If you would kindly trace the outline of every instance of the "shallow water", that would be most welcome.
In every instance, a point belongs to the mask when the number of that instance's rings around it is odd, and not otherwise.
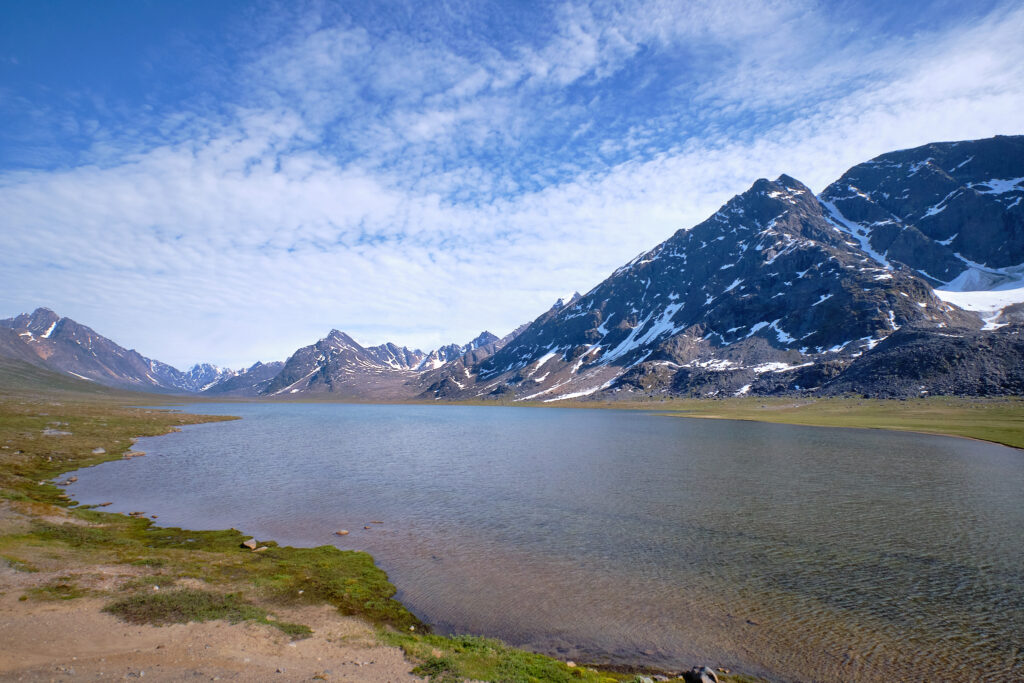
[[[1024,452],[981,442],[924,435],[674,418],[636,412],[485,407],[306,404],[206,404],[189,410],[244,416],[240,421],[187,427],[183,432],[139,441],[148,456],[81,470],[68,492],[82,504],[113,500],[112,511],[146,510],[164,525],[200,529],[233,527],[289,545],[331,545],[369,551],[394,582],[405,605],[441,630],[487,634],[543,652],[587,662],[645,663],[676,670],[700,663],[757,673],[777,680],[1024,679]]]

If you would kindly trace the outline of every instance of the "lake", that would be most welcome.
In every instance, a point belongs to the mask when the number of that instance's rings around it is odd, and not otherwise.
[[[1024,452],[983,442],[917,434],[676,418],[630,411],[498,407],[313,404],[202,404],[189,411],[243,416],[240,421],[186,427],[182,432],[138,441],[147,456],[80,470],[68,491],[80,503],[114,502],[109,511],[145,510],[163,525],[199,529],[233,528],[286,545],[333,545],[370,552],[398,588],[401,602],[439,631],[484,634],[564,659],[688,668],[695,664],[723,666],[780,680],[1024,679]]]

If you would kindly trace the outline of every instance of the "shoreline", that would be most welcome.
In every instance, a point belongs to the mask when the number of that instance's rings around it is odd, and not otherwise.
[[[342,551],[333,546],[304,549],[278,546],[274,541],[261,540],[259,553],[240,548],[240,541],[247,536],[236,530],[196,531],[157,526],[154,520],[138,516],[102,512],[102,507],[77,504],[55,482],[75,470],[123,458],[137,438],[163,435],[180,430],[180,426],[238,419],[233,416],[220,416],[184,413],[168,405],[158,406],[147,402],[149,407],[127,408],[120,402],[98,408],[101,415],[119,411],[157,417],[164,427],[159,430],[138,430],[130,435],[110,433],[104,436],[91,438],[90,443],[100,440],[105,444],[104,453],[83,454],[57,467],[49,459],[42,466],[48,476],[42,479],[33,476],[30,488],[35,495],[5,495],[0,501],[0,521],[13,516],[8,508],[14,509],[25,527],[44,529],[46,540],[60,545],[69,542],[61,533],[68,526],[76,532],[83,528],[116,528],[126,539],[141,532],[155,536],[170,534],[182,537],[209,539],[212,549],[205,546],[199,552],[213,552],[234,558],[240,555],[262,562],[272,560],[285,562],[297,555],[322,552],[326,547],[328,554],[341,557],[362,556],[368,560],[372,572],[378,575],[393,596],[395,591],[383,571],[379,569],[371,556],[361,551]],[[317,605],[327,606],[339,624],[348,623],[352,619],[364,624],[377,624],[374,642],[380,649],[380,658],[393,662],[382,680],[392,680],[403,672],[394,669],[393,660],[386,653],[397,647],[403,654],[408,680],[424,680],[417,676],[446,671],[453,673],[466,664],[458,657],[479,658],[479,650],[485,651],[492,661],[490,665],[509,666],[508,662],[513,662],[515,666],[541,674],[540,680],[583,680],[597,683],[610,683],[633,680],[636,675],[672,677],[674,673],[626,663],[602,665],[594,669],[582,662],[570,665],[552,657],[514,648],[494,640],[472,636],[429,636],[429,627],[416,629],[422,622],[389,597],[410,620],[410,631],[392,626],[366,615],[345,616],[343,607],[326,600],[305,601],[309,609]],[[0,593],[0,607],[8,616],[7,623],[0,623],[0,639],[12,620],[17,621],[17,614],[26,610],[41,609],[50,616],[51,628],[66,635],[85,629],[117,629],[112,624],[122,623],[125,638],[134,638],[133,633],[147,634],[144,639],[148,644],[154,637],[159,641],[172,621],[164,622],[165,626],[147,626],[142,623],[133,629],[128,623],[110,621],[114,618],[99,611],[97,596],[105,595],[104,600],[125,594],[125,588],[107,585],[105,591],[94,588],[91,576],[97,573],[96,559],[91,554],[102,553],[102,548],[93,548],[87,541],[73,547],[75,551],[82,550],[87,557],[66,557],[56,572],[33,565],[33,558],[15,543],[11,542],[11,529],[0,525],[0,572],[24,572],[17,582],[4,582],[20,585],[26,592],[13,603]],[[213,587],[198,578],[207,572],[201,561],[197,572],[175,578],[169,575],[164,554],[156,548],[138,551],[140,556],[132,558],[133,568],[127,571],[126,576],[134,574],[147,575],[147,571],[134,569],[138,566],[158,568],[156,574],[161,578],[141,579],[137,576],[127,582],[143,583],[129,588],[128,593],[148,598],[151,594],[144,591],[158,586],[167,595],[185,591],[195,583],[204,593]],[[268,603],[260,596],[254,601],[263,609],[264,604],[268,605],[267,616],[256,620],[264,626],[254,625],[251,618],[225,629],[242,640],[255,638],[264,644],[259,647],[272,649],[279,658],[303,641],[284,642],[271,626],[280,619],[273,614],[295,614],[295,608],[286,604]],[[40,660],[37,653],[35,660],[16,661],[16,656],[0,660],[0,676],[17,672],[23,674],[43,674],[47,671],[67,669],[71,665],[66,656]],[[260,680],[250,667],[237,668],[238,662],[229,657],[217,663],[223,672],[246,678],[246,670],[254,675],[253,680]],[[81,595],[58,596],[59,601],[47,603],[51,596],[27,598],[30,594],[58,590],[65,582]],[[189,620],[173,629],[208,634],[209,624],[223,623]],[[102,663],[96,662],[87,665],[84,659],[79,663],[70,647],[61,647],[76,663],[79,672],[95,670],[101,671]],[[738,674],[719,673],[720,680],[742,682],[765,680]],[[39,506],[56,508],[51,516],[39,515]],[[354,680],[378,680],[369,676],[370,670],[364,670]],[[47,422],[55,422],[44,418],[58,417],[47,410],[40,416]],[[67,421],[58,419],[60,428],[74,429]],[[192,665],[191,660],[175,670],[181,673]],[[168,652],[163,652],[164,671],[167,675]],[[51,581],[39,584],[33,574]],[[139,656],[139,663],[144,660],[153,666],[151,658]],[[486,671],[473,671],[482,675],[481,680],[488,680]],[[77,624],[84,619],[91,623],[87,628]],[[161,641],[160,649],[166,651],[170,644]],[[338,672],[332,669],[331,679],[339,678]],[[8,501],[20,498],[21,508],[16,500],[12,507]],[[116,570],[104,569],[120,575],[121,565]],[[349,654],[338,654],[339,662]],[[210,559],[211,566],[222,560]],[[466,654],[469,647],[473,649],[471,656]],[[44,660],[47,667],[39,668]],[[289,659],[293,666],[297,660]],[[243,664],[252,664],[247,659]]]
[[[562,402],[431,401],[421,400],[377,401],[324,398],[268,399],[257,397],[198,398],[179,397],[165,405],[183,407],[207,403],[270,404],[414,405],[645,411],[668,417],[700,419],[710,419],[844,429],[869,429],[966,439],[1024,450],[1024,397],[931,397],[924,399],[862,399],[835,397],[810,399],[794,404],[792,398],[756,397],[713,399],[623,400],[569,400]],[[1006,434],[983,434],[986,427],[980,424],[960,424],[966,431],[957,432],[942,424],[950,413],[963,422],[965,410],[979,408],[996,413],[999,407],[1013,406],[997,419],[1005,419],[1013,424],[999,426]],[[865,424],[857,421],[870,419],[872,412],[855,410],[864,403],[870,408],[884,407],[893,409],[883,420],[916,419],[912,416],[920,408],[930,408],[932,414],[916,418],[936,425],[905,424]],[[834,415],[817,422],[806,419],[813,410],[846,408],[851,415]],[[750,414],[751,410],[764,413]]]
[[[56,505],[63,519],[48,524],[43,535],[45,541],[65,543],[79,532],[63,531],[56,524],[92,527],[114,527],[127,541],[139,538],[153,539],[173,532],[180,537],[209,537],[211,547],[200,548],[199,559],[194,560],[195,567],[182,574],[182,585],[187,587],[188,581],[207,572],[207,562],[215,568],[226,560],[239,564],[243,583],[236,582],[217,589],[236,591],[247,579],[240,563],[249,562],[238,554],[256,561],[290,562],[289,557],[294,558],[306,554],[300,562],[324,559],[311,555],[323,548],[331,550],[329,557],[364,556],[373,572],[380,575],[384,585],[391,587],[390,595],[394,595],[394,588],[372,558],[363,551],[341,551],[332,545],[318,548],[283,548],[270,541],[260,541],[259,545],[268,549],[261,553],[238,549],[238,544],[246,537],[236,530],[198,531],[159,527],[151,520],[120,514],[102,512],[102,508],[85,505],[76,506],[58,487],[39,479],[55,480],[67,477],[70,471],[123,457],[123,452],[131,450],[134,437],[158,436],[179,429],[183,425],[228,420],[236,416],[182,413],[181,409],[187,409],[181,401],[166,402],[158,400],[141,402],[132,396],[131,408],[124,407],[127,401],[92,403],[92,421],[103,428],[89,437],[89,446],[97,439],[112,445],[101,455],[82,451],[75,458],[65,459],[58,456],[58,450],[51,449],[55,462],[37,460],[36,467],[46,471],[46,477],[38,477],[30,471],[28,481],[23,482],[25,495],[21,501],[36,506]],[[377,632],[375,639],[391,646],[400,647],[409,659],[409,669],[417,664],[429,667],[420,671],[434,670],[455,671],[460,664],[460,657],[473,660],[481,649],[495,661],[505,661],[519,657],[529,657],[557,670],[551,677],[533,677],[539,680],[562,680],[561,676],[574,674],[573,680],[583,679],[605,683],[631,679],[634,674],[653,675],[674,673],[630,663],[628,659],[619,664],[607,658],[593,669],[584,666],[570,667],[558,659],[506,646],[496,641],[470,636],[436,636],[424,634],[419,630],[412,634],[399,630],[385,628]],[[48,446],[71,442],[79,438],[82,425],[70,417],[64,417],[61,411],[73,412],[75,404],[71,402],[67,405],[44,397],[29,401],[25,412],[31,413],[37,429],[44,433],[51,430],[74,432],[75,436],[46,437],[34,436],[36,441]],[[624,409],[641,410],[659,416],[747,420],[737,415],[694,415],[682,412],[680,404],[673,406],[674,410],[666,410],[662,402],[647,402],[625,406],[609,403],[583,402],[557,406],[575,409]],[[3,526],[5,509],[19,496],[9,494],[11,490],[5,478],[9,473],[5,462],[0,469],[0,577],[5,569],[12,569],[11,558],[31,564],[32,558],[11,553],[8,532]],[[260,606],[265,606],[270,616],[257,627],[249,621],[244,622],[243,626],[268,630],[266,621],[280,620],[286,606],[267,602],[258,590],[252,590],[255,583],[246,590]],[[139,551],[137,555],[121,559],[146,566],[152,561],[157,570],[156,575],[174,573],[159,570],[159,563],[167,561],[164,546],[159,546],[151,550]],[[95,559],[71,557],[64,565],[73,577],[93,570]],[[992,402],[972,402],[980,410],[988,410],[993,406],[1010,410],[1015,420],[1022,402],[1015,400]],[[149,420],[148,426],[133,427],[129,432],[126,427],[117,425],[110,416],[121,413],[134,415],[136,419]],[[747,681],[764,680],[738,674],[719,676],[723,681]],[[265,401],[197,401],[193,407],[201,411],[204,403],[261,403]],[[466,677],[475,680],[504,680],[483,674]],[[160,580],[161,589],[177,586],[175,580]],[[884,409],[892,404],[885,402],[872,402],[871,408]],[[721,408],[721,402],[703,402],[703,408]],[[789,402],[780,407],[789,408],[803,408]],[[51,572],[48,578],[57,579],[64,575]],[[262,582],[267,577],[258,573],[253,575]],[[8,413],[0,410],[0,418],[8,419]],[[177,544],[166,547],[183,548],[179,537]],[[839,426],[824,424],[808,424],[800,426]],[[861,425],[841,425],[856,428],[871,428]],[[909,429],[899,431],[933,434]],[[88,597],[93,594],[87,590],[85,595],[72,597]],[[437,403],[416,403],[420,405],[437,405]],[[336,603],[326,602],[334,610]],[[213,559],[207,556],[208,551],[214,553]],[[763,422],[780,422],[777,420],[759,420]],[[395,604],[401,609],[406,609],[395,600]],[[326,604],[322,601],[304,604]],[[5,624],[0,621],[0,634]],[[5,400],[0,396],[0,408]],[[118,518],[117,523],[109,520],[114,517]],[[290,403],[274,401],[277,405]],[[525,406],[521,407],[553,407],[549,406]],[[947,436],[964,436],[959,434],[951,434]],[[9,438],[4,444],[12,443]],[[203,585],[208,588],[215,584]]]

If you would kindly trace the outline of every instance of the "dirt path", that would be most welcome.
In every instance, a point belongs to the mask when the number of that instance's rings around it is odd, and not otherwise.
[[[197,680],[270,681],[356,681],[375,683],[424,680],[409,673],[412,666],[398,649],[378,645],[373,630],[358,620],[342,617],[329,605],[279,611],[280,618],[307,624],[315,631],[311,638],[293,642],[277,629],[249,622],[232,625],[224,622],[191,623],[159,627],[130,625],[100,611],[104,601],[89,598],[61,601],[18,601],[19,590],[4,590],[0,598],[0,681],[19,681],[141,679],[160,681]]]

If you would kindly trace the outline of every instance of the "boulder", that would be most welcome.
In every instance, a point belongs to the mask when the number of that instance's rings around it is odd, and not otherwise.
[[[335,532],[336,535],[341,536],[348,535],[350,531],[343,529]]]
[[[92,454],[96,455],[105,454],[106,452],[104,448],[99,447],[92,450]]]
[[[251,550],[255,550],[257,547],[257,541],[254,539],[248,539],[241,544],[242,546]]]
[[[711,668],[704,666],[695,666],[689,671],[683,673],[683,679],[688,683],[718,683],[719,679],[715,673]]]

